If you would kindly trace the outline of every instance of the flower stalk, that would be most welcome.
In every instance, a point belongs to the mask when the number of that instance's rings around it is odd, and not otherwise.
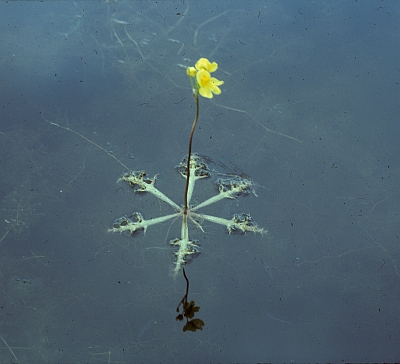
[[[218,86],[222,85],[224,82],[212,77],[210,73],[216,71],[219,65],[215,62],[211,62],[205,58],[200,58],[196,63],[195,67],[187,67],[187,74],[190,78],[194,98],[196,106],[195,116],[190,133],[188,150],[186,183],[184,197],[184,209],[183,214],[184,224],[186,223],[189,206],[189,197],[188,199],[190,176],[190,167],[192,151],[193,137],[199,117],[199,94],[206,98],[212,98],[214,94],[218,95],[222,92]]]

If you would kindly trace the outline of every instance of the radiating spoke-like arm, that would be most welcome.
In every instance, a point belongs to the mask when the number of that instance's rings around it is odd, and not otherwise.
[[[241,214],[235,214],[231,220],[226,219],[219,217],[210,215],[198,214],[192,214],[200,219],[202,219],[218,224],[226,226],[228,230],[229,234],[238,231],[243,232],[249,232],[260,233],[262,234],[267,232],[265,229],[259,228],[252,218],[250,214],[243,213]]]
[[[115,220],[113,224],[113,228],[109,229],[109,232],[121,232],[128,231],[132,234],[140,230],[146,231],[149,226],[164,222],[181,215],[181,213],[179,212],[173,214],[167,215],[152,219],[148,220],[144,219],[141,213],[135,211],[130,217],[124,216]]]
[[[176,259],[174,271],[174,277],[178,273],[183,266],[191,259],[200,254],[199,246],[196,241],[192,241],[187,238],[185,239],[175,239],[169,242],[173,247],[179,247],[178,251],[174,252]]]
[[[187,188],[187,196],[186,198],[188,206],[192,196],[196,181],[200,179],[206,178],[210,178],[210,172],[208,167],[202,157],[195,153],[191,154],[191,161],[189,166],[190,168],[190,179]],[[187,156],[180,163],[177,167],[178,171],[183,177],[187,179]]]
[[[134,192],[148,192],[152,194],[161,200],[165,202],[178,211],[182,210],[180,206],[179,206],[174,202],[167,196],[156,188],[155,185],[156,175],[152,178],[148,178],[145,171],[130,171],[132,172],[125,173],[118,181],[122,180],[128,183],[132,188],[136,188]]]
[[[198,205],[191,208],[192,211],[196,211],[201,208],[215,203],[225,198],[237,199],[241,195],[245,195],[251,193],[255,193],[252,187],[252,179],[238,176],[235,176],[230,178],[218,179],[217,182],[219,186],[219,194],[212,197],[203,202]]]

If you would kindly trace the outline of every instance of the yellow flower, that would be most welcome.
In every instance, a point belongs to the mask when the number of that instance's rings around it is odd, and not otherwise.
[[[210,72],[204,69],[200,69],[196,74],[196,80],[199,87],[199,92],[201,96],[208,98],[212,98],[214,94],[218,95],[222,92],[218,86],[222,85],[224,82],[217,79],[213,77],[211,77]],[[198,63],[203,59],[200,59],[196,64],[197,69]],[[212,63],[216,65],[214,71],[218,65],[214,62]],[[215,67],[211,64],[210,65],[211,67]]]
[[[204,58],[200,58],[196,63],[195,67],[198,71],[203,70],[205,70],[209,72],[210,73],[216,71],[218,67],[218,64],[215,62],[210,63],[210,62],[208,59]]]
[[[195,97],[197,98],[198,94],[204,97],[208,98],[212,98],[214,94],[218,95],[222,92],[218,86],[222,85],[224,82],[217,79],[213,77],[211,77],[210,73],[215,71],[218,69],[218,65],[215,61],[211,63],[207,58],[201,58],[196,62],[195,67],[188,67],[186,72],[190,79],[192,85],[192,89]]]
[[[190,77],[195,77],[195,76],[197,72],[196,68],[194,67],[188,67],[187,70],[187,75]]]

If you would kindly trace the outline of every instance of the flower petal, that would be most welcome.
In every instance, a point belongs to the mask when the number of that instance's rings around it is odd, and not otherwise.
[[[211,73],[212,72],[216,71],[218,67],[218,64],[215,62],[210,63],[210,62],[208,59],[204,58],[200,58],[196,63],[195,68],[198,70],[205,70]]]
[[[207,87],[211,82],[211,77],[209,72],[203,69],[202,69],[197,72],[196,77],[197,83],[198,83],[200,87]]]
[[[212,62],[209,67],[209,69],[207,69],[210,73],[216,71],[218,68],[218,64],[216,62]]]
[[[219,87],[213,84],[211,84],[211,87],[210,85],[209,90],[213,93],[217,95],[221,94],[221,91]]]
[[[211,77],[210,80],[212,83],[218,86],[222,85],[223,83],[224,85],[224,81],[216,79],[217,78]]]
[[[196,62],[195,67],[198,70],[203,70],[201,69],[207,70],[211,65],[208,59],[204,58],[201,58]]]
[[[212,93],[208,88],[204,88],[200,87],[199,91],[200,95],[206,98],[213,98],[213,94]]]

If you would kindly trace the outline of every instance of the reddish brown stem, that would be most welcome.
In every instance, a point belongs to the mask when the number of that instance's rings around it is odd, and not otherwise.
[[[186,184],[184,198],[184,218],[186,219],[188,208],[188,191],[190,175],[190,164],[191,160],[192,148],[193,137],[196,126],[199,116],[199,101],[198,94],[194,94],[196,106],[196,112],[194,121],[191,130],[190,134],[188,151],[187,162],[187,171]]]

